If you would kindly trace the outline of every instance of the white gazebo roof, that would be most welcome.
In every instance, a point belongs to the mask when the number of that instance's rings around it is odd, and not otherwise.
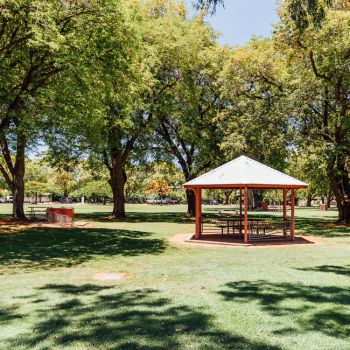
[[[183,186],[187,187],[196,186],[211,188],[229,187],[236,188],[244,187],[257,188],[304,188],[308,186],[308,184],[254,160],[245,156],[241,156],[216,168],[188,182]]]

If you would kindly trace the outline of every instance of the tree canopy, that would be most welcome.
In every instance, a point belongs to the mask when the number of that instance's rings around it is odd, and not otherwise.
[[[197,6],[202,9],[196,16],[190,17],[184,4],[171,0],[123,1],[78,0],[74,1],[0,0],[0,159],[1,187],[10,190],[14,196],[13,217],[24,218],[23,203],[25,194],[56,193],[65,196],[112,197],[115,218],[125,218],[125,200],[142,201],[149,195],[186,197],[189,215],[195,214],[193,191],[180,192],[183,183],[234,157],[244,154],[309,182],[309,191],[299,193],[310,203],[310,198],[334,196],[338,206],[340,223],[350,223],[350,182],[349,178],[350,134],[349,114],[350,74],[350,11],[348,2],[340,0],[285,0],[279,7],[280,21],[276,24],[274,34],[265,39],[255,38],[245,45],[234,47],[219,45],[217,34],[206,21],[206,15],[217,6],[224,5],[224,1],[198,1]],[[40,140],[49,147],[46,157],[52,175],[38,171],[39,163],[35,164],[27,157]]]

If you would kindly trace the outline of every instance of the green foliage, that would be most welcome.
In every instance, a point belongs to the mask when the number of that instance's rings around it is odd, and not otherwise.
[[[287,93],[285,89],[287,78],[285,71],[285,60],[281,54],[275,50],[272,40],[265,40],[253,39],[250,43],[243,47],[235,49],[227,64],[221,78],[223,82],[222,95],[226,102],[226,106],[221,112],[217,119],[222,136],[220,146],[228,160],[243,154],[250,156],[267,164],[283,170],[286,166],[287,154],[287,148],[291,140],[289,121],[285,116],[284,99]]]
[[[350,63],[350,39],[348,34],[350,27],[350,11],[329,10],[326,15],[321,28],[310,26],[301,34],[287,14],[282,17],[281,25],[275,39],[280,50],[284,50],[289,62],[288,71],[291,77],[289,84],[290,93],[286,102],[286,106],[292,115],[291,120],[297,133],[297,141],[301,149],[314,150],[313,154],[317,156],[320,165],[325,164],[324,171],[327,175],[330,186],[335,196],[339,210],[339,222],[350,222],[350,203],[349,199],[350,191],[349,165],[350,147],[350,107],[348,101],[348,92],[350,88],[350,71],[346,68]]]
[[[299,29],[303,31],[312,24],[319,27],[325,18],[327,9],[330,7],[334,0],[291,0],[287,2],[287,7],[291,18]]]
[[[323,197],[328,196],[330,189],[330,183],[327,174],[327,165],[324,156],[324,151],[322,148],[316,149],[309,147],[309,149],[304,149],[291,153],[290,160],[289,171],[291,175],[296,177],[304,181],[309,185],[308,189],[301,191],[306,193],[306,195],[311,197],[316,196]]]
[[[111,189],[107,181],[103,180],[93,180],[87,182],[81,187],[77,190],[72,193],[73,198],[74,197],[79,196],[84,196],[90,198],[111,198],[112,194]]]
[[[167,185],[174,195],[183,198],[183,182],[243,153],[271,166],[287,172],[311,184],[305,196],[324,196],[333,191],[339,205],[350,205],[349,159],[350,139],[349,107],[350,75],[349,3],[341,0],[286,0],[280,7],[281,20],[272,39],[252,39],[247,45],[233,49],[217,44],[217,35],[205,21],[207,5],[216,6],[224,1],[198,1],[198,7],[204,10],[196,17],[188,18],[185,4],[167,0],[127,1],[78,0],[73,2],[26,0],[0,0],[0,144],[1,148],[0,171],[6,183],[0,183],[0,187],[15,190],[24,178],[27,194],[49,192],[63,195],[113,197],[115,203],[124,201],[124,192],[129,200],[141,201],[146,198],[150,181]],[[48,158],[57,171],[44,163],[28,162],[25,157],[26,148],[34,146],[39,138],[44,138],[50,147]]]
[[[218,144],[221,137],[215,119],[223,107],[224,101],[220,99],[220,83],[219,78],[225,61],[229,59],[230,49],[216,45],[215,36],[211,29],[204,23],[203,18],[199,17],[191,21],[184,22],[180,28],[179,39],[183,46],[172,53],[169,69],[163,72],[158,78],[165,92],[156,101],[154,112],[156,119],[155,129],[158,140],[160,150],[157,154],[164,159],[170,154],[172,159],[176,160],[182,171],[185,179],[188,180],[220,162],[222,158]],[[164,157],[164,149],[168,150]]]
[[[47,123],[48,115],[45,111],[50,110],[51,97],[54,93],[54,87],[63,76],[72,75],[82,75],[88,68],[87,63],[99,58],[91,55],[90,44],[95,33],[99,33],[103,37],[105,21],[101,19],[112,10],[119,5],[119,1],[81,0],[72,1],[48,0],[1,0],[0,5],[0,120],[0,135],[1,153],[0,172],[14,196],[13,216],[20,218],[25,218],[23,206],[24,194],[25,157],[27,145],[34,144],[40,138],[41,132],[49,130]],[[56,120],[61,116],[56,114]],[[61,85],[62,93],[65,88]]]

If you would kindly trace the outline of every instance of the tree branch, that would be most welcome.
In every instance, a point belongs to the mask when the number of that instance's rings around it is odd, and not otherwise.
[[[103,150],[102,152],[102,156],[103,162],[109,171],[112,171],[112,168],[110,164],[106,150]]]
[[[2,164],[0,162],[0,171],[4,178],[7,184],[11,191],[13,191],[13,182],[10,178],[9,174],[6,171]]]
[[[5,137],[6,136],[2,136],[0,140],[0,145],[4,159],[9,170],[12,175],[14,171],[14,168],[11,157],[7,141]]]
[[[185,160],[177,147],[174,143],[168,130],[165,124],[164,119],[162,119],[160,123],[161,128],[159,131],[160,133],[164,138],[167,142],[171,149],[173,154],[177,159],[184,173],[186,179],[188,179],[189,175],[190,175],[190,171]]]
[[[313,72],[317,78],[319,78],[323,79],[327,81],[330,81],[330,78],[323,74],[319,73],[318,69],[317,68],[316,63],[314,58],[314,54],[312,50],[310,50],[309,53],[309,58],[311,63],[311,67]]]

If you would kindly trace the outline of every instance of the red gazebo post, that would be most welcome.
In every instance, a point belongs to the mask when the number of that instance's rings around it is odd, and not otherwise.
[[[244,243],[248,243],[248,191],[247,187],[245,187],[244,196]]]
[[[295,222],[295,189],[292,189],[291,192],[291,240],[294,240],[294,236]]]
[[[242,232],[242,188],[240,188],[239,191],[240,191],[240,195],[239,199],[240,203],[240,226],[239,231],[241,236]]]
[[[283,235],[286,235],[286,226],[287,212],[286,203],[287,193],[287,189],[283,189]]]
[[[199,187],[198,186],[195,190],[195,214],[196,226],[195,239],[199,239],[201,235],[201,218],[202,214],[201,197],[201,193],[202,189]]]

